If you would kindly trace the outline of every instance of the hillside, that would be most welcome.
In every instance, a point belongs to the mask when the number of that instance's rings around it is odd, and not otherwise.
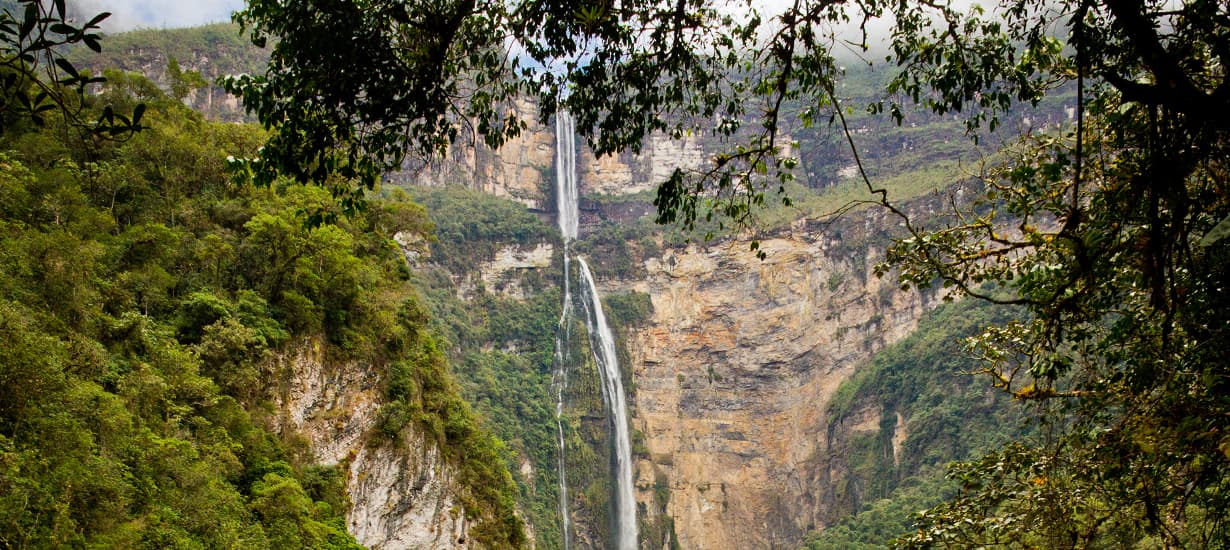
[[[293,186],[262,188],[234,184],[226,171],[229,156],[251,155],[265,137],[257,127],[209,122],[134,75],[110,87],[102,99],[120,107],[144,100],[148,128],[126,140],[97,140],[50,121],[45,128],[11,124],[0,140],[0,274],[0,402],[0,547],[263,548],[451,547],[467,539],[492,548],[523,547],[522,521],[514,514],[514,487],[493,439],[461,398],[392,236],[428,232],[422,208],[398,196],[374,204],[365,214],[311,226],[306,215],[336,209],[327,189]]]
[[[165,91],[171,92],[173,76],[167,71],[171,60],[175,60],[183,71],[197,71],[207,85],[189,92],[185,98],[187,104],[211,120],[226,121],[249,121],[237,99],[227,94],[216,80],[225,75],[262,72],[267,63],[269,50],[255,47],[241,35],[236,24],[220,23],[190,28],[161,30],[136,30],[105,36],[106,46],[100,54],[81,47],[71,51],[67,58],[80,68],[90,69],[97,75],[109,69],[141,74],[155,82]]]

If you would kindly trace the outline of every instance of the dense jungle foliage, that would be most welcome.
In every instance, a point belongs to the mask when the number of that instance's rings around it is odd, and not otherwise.
[[[422,207],[395,197],[374,204],[362,214],[311,225],[307,217],[338,208],[326,188],[277,185],[261,188],[231,181],[226,170],[230,155],[251,155],[267,136],[259,127],[208,122],[138,74],[112,72],[97,94],[58,96],[73,109],[42,110],[37,121],[6,96],[0,151],[0,361],[0,547],[233,548],[359,548],[345,526],[347,465],[320,466],[305,442],[276,412],[277,387],[290,374],[276,366],[299,345],[324,345],[326,362],[359,361],[382,373],[386,391],[378,430],[365,436],[370,445],[395,444],[407,424],[427,435],[459,471],[463,503],[477,541],[492,547],[523,546],[523,523],[513,514],[515,489],[500,456],[500,444],[482,428],[460,395],[392,235],[399,231],[424,235],[430,228]],[[82,128],[81,122],[104,109],[116,113],[144,112],[139,132],[108,135]]]
[[[530,465],[529,475],[517,475],[520,508],[534,527],[537,547],[545,549],[561,548],[555,411],[550,391],[554,343],[560,312],[561,294],[557,286],[556,271],[549,268],[511,274],[503,282],[528,299],[516,300],[487,287],[479,275],[482,264],[493,260],[499,248],[513,244],[531,248],[541,243],[558,245],[558,232],[517,203],[457,187],[415,191],[413,196],[425,206],[435,226],[434,237],[413,276],[430,310],[439,342],[451,360],[463,394],[495,434],[507,444],[503,458],[511,471],[524,474],[523,465]]]
[[[296,219],[295,210],[328,198],[304,188],[288,194],[230,187],[223,172],[227,152],[251,151],[263,137],[255,128],[213,125],[157,96],[132,97],[135,90],[112,88],[107,98],[150,102],[149,129],[122,143],[96,142],[53,122],[45,129],[12,127],[2,136],[2,270],[0,416],[1,540],[6,547],[81,545],[141,547],[356,547],[342,524],[347,503],[338,470],[316,466],[288,433],[285,438],[270,429],[260,405],[270,397],[254,383],[268,376],[266,360],[289,340],[336,327],[341,350],[378,346],[356,338],[358,297],[373,290],[384,268],[369,252],[376,243],[356,243],[355,235],[339,226],[308,233]],[[293,255],[329,268],[324,277],[305,277],[310,264],[285,261]],[[269,249],[270,241],[294,244],[299,250]],[[326,281],[345,283],[322,293]]]
[[[830,525],[809,537],[804,547],[808,550],[857,550],[882,548],[912,529],[915,514],[957,494],[958,484],[945,478],[946,466],[953,461],[972,459],[1013,440],[1027,440],[1037,437],[1037,428],[1029,423],[1028,409],[973,376],[980,364],[964,343],[988,327],[1011,321],[1025,313],[1021,309],[991,307],[972,299],[942,306],[926,315],[908,337],[885,348],[841,386],[827,408],[830,419],[828,468],[845,473],[840,482],[829,488],[834,508],[827,513]],[[878,430],[855,434],[846,428],[847,421],[869,411],[879,419]]]
[[[253,137],[215,128],[244,157],[268,137],[263,163],[246,164],[268,188],[229,187],[221,176],[221,155],[192,157],[159,132],[195,120],[187,115],[160,122],[156,88],[116,73],[113,84],[145,103],[116,94],[116,110],[100,110],[29,76],[27,57],[5,49],[3,113],[4,350],[0,419],[6,537],[158,546],[217,536],[235,544],[352,543],[337,531],[335,482],[316,484],[293,446],[264,431],[260,397],[250,384],[265,356],[293,338],[325,333],[339,355],[390,359],[386,436],[415,420],[442,440],[489,496],[492,539],[519,537],[497,445],[482,437],[461,399],[415,400],[427,388],[446,388],[440,349],[421,329],[427,317],[401,294],[377,291],[400,267],[387,244],[371,240],[380,214],[360,213],[361,199],[383,170],[449,146],[473,123],[473,138],[498,143],[521,129],[504,108],[522,92],[540,94],[544,116],[568,107],[595,151],[636,150],[650,132],[708,132],[730,145],[708,172],[676,173],[658,189],[661,219],[703,229],[709,214],[746,224],[773,193],[789,190],[798,164],[784,143],[789,124],[838,129],[826,143],[859,151],[860,132],[827,29],[858,18],[894,15],[888,96],[865,107],[904,127],[919,117],[952,116],[949,131],[1003,125],[1011,108],[1075,93],[1074,123],[1014,141],[981,176],[979,196],[953,204],[948,218],[932,224],[900,215],[910,235],[896,242],[880,272],[900,274],[906,286],[944,285],[956,293],[1024,307],[1031,315],[977,334],[978,372],[1003,394],[1037,404],[1041,438],[1009,443],[951,469],[952,498],[923,513],[902,545],[913,547],[1223,547],[1230,538],[1223,510],[1230,508],[1230,375],[1227,370],[1230,207],[1225,160],[1230,149],[1229,7],[1212,0],[1007,0],[991,11],[946,3],[867,1],[854,5],[803,0],[772,18],[736,18],[703,2],[628,1],[615,7],[531,3],[514,12],[503,2],[252,2],[239,18],[254,43],[276,42],[268,72],[228,81],[272,133]],[[869,156],[852,166],[868,201],[902,214]],[[97,36],[53,29],[50,21],[0,27],[9,36],[48,31],[94,50]],[[881,468],[885,442],[869,439],[853,467]],[[286,468],[263,471],[241,432],[271,441],[266,460]],[[277,173],[330,186],[347,218],[326,191],[280,187]],[[60,86],[80,90],[99,83],[56,64]],[[520,37],[532,68],[501,56],[507,36]],[[903,503],[935,490],[925,481],[897,488]],[[833,535],[893,506],[877,500]],[[226,512],[228,527],[205,532],[200,516]],[[184,148],[206,147],[209,133],[193,128]],[[192,452],[153,452],[158,443],[179,443]],[[903,411],[926,396],[898,396]],[[300,212],[326,223],[306,230]],[[890,488],[864,486],[874,498]],[[275,507],[269,495],[293,496]]]

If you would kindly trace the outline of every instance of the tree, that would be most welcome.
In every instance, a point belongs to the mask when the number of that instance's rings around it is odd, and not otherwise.
[[[560,108],[574,112],[578,128],[598,155],[637,148],[649,132],[717,134],[730,146],[699,174],[677,171],[658,188],[658,220],[691,226],[701,215],[743,224],[774,189],[782,193],[794,161],[782,155],[781,132],[787,123],[845,125],[845,108],[837,91],[842,72],[832,51],[845,40],[830,29],[845,23],[863,30],[853,47],[866,49],[869,21],[892,16],[889,98],[867,107],[901,122],[918,110],[963,116],[970,131],[996,128],[1007,111],[1061,91],[1075,94],[1075,123],[1061,132],[1024,136],[1003,154],[1008,160],[981,176],[981,195],[935,220],[912,219],[864,174],[869,201],[900,215],[908,232],[892,246],[880,273],[898,272],[904,286],[942,285],[958,296],[1026,306],[1030,319],[990,330],[973,343],[993,384],[1038,407],[1047,438],[1015,445],[954,470],[965,488],[952,502],[922,516],[919,531],[901,543],[918,547],[982,545],[1085,547],[1141,542],[1171,547],[1223,546],[1230,536],[1222,511],[1230,508],[1230,372],[1223,359],[1230,350],[1230,238],[1230,154],[1230,7],[1218,0],[1004,0],[990,10],[938,2],[798,0],[769,20],[752,10],[721,9],[704,0],[606,2],[287,2],[256,0],[236,16],[257,42],[278,38],[267,75],[232,79],[227,87],[276,132],[257,168],[267,177],[281,170],[307,182],[337,174],[362,184],[340,193],[354,206],[381,171],[399,167],[407,154],[433,154],[464,137],[497,145],[522,127],[507,105],[518,92],[537,96],[544,120]]]
[[[167,77],[170,83],[172,97],[181,102],[185,100],[190,94],[199,89],[208,87],[209,83],[201,74],[199,71],[193,70],[184,71],[180,66],[177,59],[169,57],[166,71]]]
[[[93,122],[84,120],[87,87],[104,83],[106,79],[81,72],[63,56],[67,47],[82,44],[96,52],[101,51],[100,36],[94,32],[111,13],[99,13],[79,27],[68,13],[64,0],[21,0],[17,5],[22,6],[20,16],[7,9],[0,11],[0,132],[4,131],[20,117],[25,117],[38,126],[45,124],[48,113],[59,113],[74,125],[98,136],[116,138],[127,136],[141,129],[140,121],[145,109],[144,105],[138,105],[131,115],[118,113],[110,107],[104,107]]]

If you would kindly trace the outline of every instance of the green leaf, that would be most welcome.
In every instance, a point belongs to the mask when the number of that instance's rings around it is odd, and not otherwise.
[[[23,39],[27,37],[33,29],[38,19],[37,5],[34,1],[26,5],[26,7],[23,19],[21,20],[19,35]]]
[[[96,28],[100,22],[106,19],[111,16],[111,12],[102,12],[94,17],[87,23],[83,27],[83,29]]]
[[[1202,247],[1209,247],[1230,236],[1230,216],[1220,222],[1203,237],[1200,239],[1199,244]]]
[[[75,79],[79,78],[80,76],[78,72],[72,64],[68,61],[66,59],[57,57],[55,60],[55,64]]]

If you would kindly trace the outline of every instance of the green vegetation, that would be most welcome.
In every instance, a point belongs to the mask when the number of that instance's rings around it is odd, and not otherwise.
[[[352,212],[383,171],[399,167],[406,156],[442,152],[464,131],[494,146],[523,128],[507,107],[521,93],[538,95],[543,119],[566,107],[598,154],[638,150],[649,133],[707,133],[725,145],[708,170],[688,175],[677,169],[657,190],[658,221],[694,228],[700,223],[750,224],[771,193],[784,191],[799,161],[781,152],[788,123],[830,128],[856,151],[864,128],[851,112],[842,69],[828,45],[844,42],[835,29],[847,22],[891,18],[891,77],[882,84],[890,98],[867,107],[897,124],[951,116],[970,133],[1008,125],[1013,107],[1042,104],[1076,88],[1075,122],[1055,134],[1030,133],[1002,153],[1003,163],[939,220],[910,218],[872,178],[863,178],[866,191],[907,230],[876,272],[899,274],[905,286],[943,285],[955,294],[1027,309],[1027,320],[989,328],[976,343],[989,384],[1018,399],[1037,402],[1045,439],[1012,443],[954,468],[961,491],[921,517],[919,528],[900,542],[906,547],[1211,547],[1230,539],[1230,453],[1227,355],[1230,351],[1230,252],[1230,181],[1224,161],[1230,148],[1230,37],[1224,0],[1047,0],[1007,0],[990,9],[958,2],[796,2],[775,17],[740,17],[704,2],[632,1],[614,9],[570,3],[495,3],[375,0],[365,3],[251,0],[239,17],[256,43],[277,39],[266,74],[229,79],[227,84],[272,131],[261,159],[246,165],[262,184],[281,174],[300,182],[348,182],[333,189]],[[161,303],[160,273],[151,272],[138,302]],[[523,60],[509,61],[504,46],[510,38],[522,47]],[[925,129],[898,133],[901,139],[932,139]],[[269,296],[270,307],[288,307],[294,296]],[[939,171],[922,179],[923,188],[947,176]]]
[[[623,328],[643,326],[651,319],[653,312],[651,297],[647,294],[635,291],[629,291],[620,293],[613,293],[606,295],[603,299],[605,312],[609,321],[613,327],[617,326]]]
[[[475,273],[481,263],[493,260],[498,249],[511,244],[530,245],[544,242],[557,243],[559,233],[543,222],[522,205],[484,193],[457,186],[427,190],[412,190],[413,195],[432,215],[434,226],[431,258],[433,262],[441,265],[454,273]]]
[[[157,75],[167,68],[171,59],[200,69],[203,76],[211,80],[224,75],[261,72],[267,64],[268,50],[255,47],[240,32],[239,26],[227,22],[180,29],[140,29],[106,36],[106,48],[97,55],[78,50],[69,55],[70,59],[87,67],[94,67],[97,73],[106,68],[128,71],[144,72],[152,68]]]
[[[1027,408],[983,383],[975,374],[981,363],[965,347],[966,339],[979,335],[985,327],[1003,324],[1024,311],[996,308],[971,299],[943,306],[927,315],[911,335],[877,354],[870,363],[841,385],[829,405],[829,468],[842,473],[840,483],[831,488],[827,500],[835,505],[826,517],[833,525],[809,537],[806,548],[813,550],[833,548],[881,548],[911,529],[914,513],[937,504],[955,492],[955,484],[944,479],[944,467],[952,461],[969,459],[1032,433],[1026,422]],[[855,434],[844,427],[852,416],[869,409],[880,415],[879,431]]]
[[[296,329],[286,296],[294,291],[317,317],[343,332],[358,330],[369,313],[354,301],[322,297],[303,278],[313,265],[337,265],[338,293],[365,294],[383,265],[374,256],[361,260],[352,234],[338,226],[307,231],[294,215],[297,205],[321,198],[318,192],[306,188],[287,195],[229,188],[221,172],[225,151],[250,151],[261,138],[258,131],[209,124],[163,101],[151,105],[149,130],[100,150],[73,140],[60,141],[60,129],[5,133],[0,161],[3,195],[0,282],[0,396],[0,530],[5,546],[92,545],[119,547],[355,548],[342,522],[347,500],[340,484],[317,482],[335,476],[276,435],[258,405],[270,396],[253,383],[264,378],[267,357],[291,338],[308,334]],[[324,241],[275,274],[251,270],[255,263],[270,266],[259,243],[276,220],[287,238],[304,244]]]
[[[781,153],[785,127],[796,117],[807,128],[827,119],[836,145],[874,130],[848,114],[844,74],[831,50],[834,23],[891,15],[893,74],[883,86],[891,98],[868,106],[899,124],[960,114],[960,119],[892,134],[908,150],[911,141],[1005,125],[1012,108],[1076,91],[1075,125],[1055,134],[1033,132],[1002,153],[1002,164],[939,222],[908,216],[880,183],[893,177],[875,169],[884,159],[866,156],[858,171],[868,194],[909,233],[896,242],[878,273],[899,273],[904,286],[942,285],[958,295],[1026,307],[1029,319],[989,329],[977,340],[988,384],[1019,399],[1042,403],[1037,412],[1050,437],[1016,442],[954,468],[962,491],[921,517],[920,528],[900,543],[916,548],[996,546],[1043,547],[1151,546],[1206,547],[1230,539],[1221,511],[1230,508],[1230,409],[1226,389],[1230,321],[1224,289],[1230,278],[1230,193],[1224,160],[1230,148],[1230,38],[1225,1],[1010,0],[991,10],[951,3],[875,1],[858,3],[797,2],[772,21],[773,33],[762,32],[760,17],[735,18],[702,2],[631,2],[616,10],[541,3],[514,10],[468,2],[385,2],[330,10],[254,0],[240,16],[258,39],[280,38],[266,78],[235,79],[229,84],[266,123],[277,124],[258,173],[267,180],[280,171],[307,182],[358,176],[370,187],[379,171],[400,165],[406,154],[441,152],[469,120],[490,145],[520,130],[505,104],[519,92],[538,94],[544,117],[566,106],[597,153],[637,150],[650,131],[710,133],[729,144],[708,169],[690,176],[677,169],[657,190],[658,221],[697,224],[751,224],[771,193],[786,191],[799,161]],[[920,193],[952,179],[954,144],[902,157],[914,162],[946,161],[898,183]],[[533,63],[507,63],[499,46],[511,36]],[[884,454],[884,440],[852,441],[853,458]],[[340,54],[317,39],[318,29],[332,30],[345,46]],[[375,69],[335,79],[359,58]],[[1009,289],[1006,296],[987,294],[986,284]],[[454,103],[463,88],[474,101]],[[396,52],[373,58],[355,52]],[[617,270],[632,266],[616,256]],[[821,160],[806,168],[827,171]]]
[[[810,535],[803,544],[803,550],[879,550],[890,546],[891,541],[910,531],[914,526],[914,516],[921,510],[934,506],[956,492],[956,484],[946,480],[941,469],[932,469],[923,471],[903,481],[900,486],[887,497],[870,502],[856,514],[845,518],[820,532]]]
[[[558,232],[517,203],[457,187],[414,189],[413,195],[426,206],[437,229],[427,262],[414,276],[433,314],[435,330],[454,365],[463,393],[489,428],[508,444],[504,457],[510,470],[520,472],[528,464],[531,477],[518,476],[521,508],[536,532],[538,549],[562,548],[558,502],[558,444],[552,376],[556,368],[556,336],[562,336],[561,353],[569,365],[564,408],[565,454],[574,529],[589,529],[598,540],[610,540],[609,419],[605,416],[599,377],[582,320],[560,328],[562,273]],[[480,268],[505,246],[533,248],[543,244],[555,245],[556,253],[550,266],[507,273],[498,288],[486,288],[480,279]],[[605,300],[608,316],[617,331],[646,322],[653,311],[648,295],[632,292],[609,295]],[[626,351],[620,347],[623,364],[628,364]]]
[[[139,73],[153,80],[179,102],[187,100],[210,120],[249,121],[255,120],[234,107],[216,81],[224,75],[261,72],[267,66],[269,51],[254,46],[241,35],[238,25],[221,23],[181,29],[140,29],[106,36],[107,47],[98,53],[80,47],[68,50],[64,57],[84,70],[100,76],[110,71]]]
[[[316,466],[301,437],[279,423],[272,395],[285,373],[274,369],[273,357],[294,342],[323,339],[327,361],[359,361],[380,372],[386,388],[381,430],[366,436],[376,446],[411,422],[435,440],[458,470],[464,490],[459,496],[472,523],[475,542],[494,548],[524,547],[522,522],[515,514],[515,488],[501,458],[501,444],[484,430],[459,394],[391,235],[396,231],[426,232],[423,207],[395,199],[374,203],[362,214],[309,226],[307,214],[338,209],[325,188],[278,185],[260,189],[232,182],[225,172],[229,155],[251,155],[266,136],[258,127],[209,123],[140,76],[118,72],[98,99],[119,106],[146,103],[145,129],[120,142],[75,132],[58,111],[45,113],[45,129],[24,123],[5,126],[0,143],[0,343],[0,547],[237,548],[359,548],[345,528],[345,468]]]
[[[519,204],[458,187],[413,190],[414,196],[426,206],[435,228],[427,264],[417,269],[414,278],[431,312],[433,332],[438,335],[439,347],[452,362],[462,395],[474,408],[482,424],[506,443],[500,458],[510,471],[520,474],[524,463],[532,469],[532,476],[514,475],[520,494],[517,500],[529,523],[533,525],[538,549],[562,548],[558,507],[558,473],[554,399],[550,389],[554,358],[553,351],[562,298],[557,282],[562,267],[557,260],[550,267],[511,274],[506,282],[526,299],[505,296],[482,286],[478,268],[504,246],[534,247],[542,243],[558,245],[558,233]],[[457,295],[466,278],[477,286],[465,299]]]
[[[107,13],[87,16],[80,21],[69,13],[65,1],[59,0],[49,4],[38,0],[24,0],[19,3],[8,2],[0,6],[0,101],[0,134],[29,123],[41,128],[51,120],[63,120],[75,131],[91,134],[95,139],[115,139],[129,136],[140,129],[144,106],[137,106],[134,110],[121,112],[110,106],[91,108],[94,99],[86,94],[87,89],[104,83],[105,79],[89,74],[64,55],[66,51],[76,47],[87,48],[95,52],[100,51],[99,23],[108,17]]]
[[[608,221],[603,222],[596,228],[584,234],[574,246],[577,254],[593,259],[592,266],[595,276],[603,280],[633,279],[644,275],[644,268],[641,262],[646,258],[657,255],[661,248],[656,241],[661,228],[653,224],[651,218],[645,217],[632,224],[619,224]]]

